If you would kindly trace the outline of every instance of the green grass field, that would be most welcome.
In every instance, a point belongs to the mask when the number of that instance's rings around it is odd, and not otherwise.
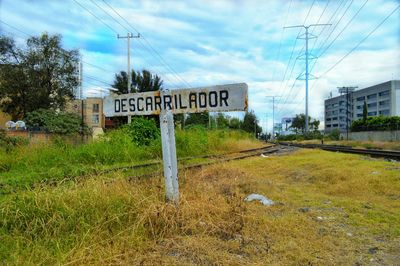
[[[7,193],[0,196],[0,260],[2,264],[35,265],[73,264],[184,265],[214,264],[231,265],[396,265],[400,259],[400,164],[361,156],[314,150],[300,150],[294,153],[280,156],[258,157],[215,165],[196,170],[184,171],[179,173],[181,193],[179,208],[165,203],[163,176],[127,180],[124,172],[120,171],[102,175],[88,174],[85,178],[56,183],[44,183],[41,174],[25,183],[22,176],[14,183],[18,189],[10,190],[13,185],[11,176],[5,175]],[[68,156],[56,147],[37,147],[31,153],[24,148],[2,156],[2,162],[8,158],[29,170],[31,162],[55,168],[62,168],[70,162],[78,162],[88,167],[103,160],[93,156],[83,164],[78,155],[95,147],[96,154],[102,154],[102,149],[95,145],[108,145],[102,142],[78,147],[67,147]],[[241,133],[216,131],[203,134],[204,140],[196,136],[199,132],[177,132],[184,135],[181,145],[196,140],[200,145],[198,153],[221,153],[262,145]],[[255,202],[244,202],[244,198],[251,193],[262,194],[275,201],[275,205],[267,207]],[[153,159],[156,148],[150,146],[140,153],[148,160]],[[126,155],[118,164],[140,161],[141,157]],[[180,156],[192,154],[192,148],[178,146]],[[28,187],[21,190],[21,184],[42,184]],[[48,176],[59,181],[62,176]],[[8,172],[22,173],[13,168]],[[110,148],[110,153],[119,154]],[[203,140],[208,144],[205,150]],[[60,160],[54,156],[64,156]],[[24,155],[24,151],[32,156]]]

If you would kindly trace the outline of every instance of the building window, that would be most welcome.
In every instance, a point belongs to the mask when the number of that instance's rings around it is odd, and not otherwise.
[[[376,107],[377,105],[376,101],[375,103],[371,103],[366,106],[370,107]]]
[[[326,121],[331,121],[331,118],[327,118]]]
[[[368,112],[368,116],[376,116],[377,114],[377,112],[375,111],[373,112]]]
[[[357,114],[357,117],[363,117],[363,114]]]
[[[390,90],[385,91],[381,92],[379,94],[380,98],[382,96],[386,96],[390,94]]]
[[[332,127],[338,127],[338,124],[333,124]]]
[[[390,114],[389,111],[390,110],[383,110],[379,111],[380,116],[381,115],[388,116]]]
[[[95,124],[99,124],[99,115],[97,114],[93,115],[92,116],[92,123]]]
[[[337,117],[333,117],[332,120],[336,121],[338,118]]]
[[[379,102],[379,106],[384,106],[389,105],[390,101],[388,100],[384,100],[386,101],[381,101]]]
[[[98,113],[99,111],[99,104],[93,104],[93,113]]]
[[[355,107],[358,109],[363,109],[363,106],[360,105],[360,106]]]
[[[372,95],[369,95],[368,94],[367,99],[376,99],[377,97],[377,95],[375,94],[370,94]]]
[[[358,101],[364,101],[365,99],[365,98],[363,95],[362,97],[358,97],[357,100]]]

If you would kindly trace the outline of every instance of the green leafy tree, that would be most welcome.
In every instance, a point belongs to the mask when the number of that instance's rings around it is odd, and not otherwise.
[[[203,112],[201,113],[190,113],[187,118],[185,122],[185,126],[200,125],[204,127],[208,127],[209,119],[209,113],[207,112]]]
[[[38,37],[32,37],[27,40],[25,49],[21,49],[16,46],[14,40],[4,36],[0,36],[0,108],[5,112],[9,114],[15,119],[22,119],[28,113],[41,108],[56,110],[62,110],[67,100],[74,97],[74,92],[78,84],[77,68],[79,53],[77,50],[64,50],[61,46],[61,36],[44,33]]]
[[[137,92],[157,91],[162,88],[163,82],[158,75],[153,75],[149,70],[144,70],[136,72],[132,69],[131,78],[131,88],[128,89],[128,83],[127,85],[128,77],[127,72],[123,71],[115,75],[115,79],[112,87],[117,89],[116,94],[123,94]]]
[[[367,121],[368,115],[368,107],[366,101],[364,101],[363,110],[363,121]]]
[[[240,129],[241,127],[242,121],[240,119],[236,118],[231,118],[229,121],[229,128],[234,129]]]
[[[50,133],[61,134],[67,134],[82,133],[86,134],[91,133],[87,126],[83,125],[81,119],[78,115],[70,113],[64,112],[55,112],[51,110],[47,109],[39,109],[26,114],[26,123],[27,127],[31,130],[45,131]]]
[[[215,118],[217,127],[220,129],[227,128],[229,127],[229,119],[222,113],[217,113],[216,117]]]
[[[295,133],[297,134],[301,133],[305,133],[305,124],[306,118],[305,114],[300,114],[296,115],[292,122],[291,128],[294,129]],[[319,125],[320,125],[320,121],[315,119],[313,120],[309,115],[308,119],[309,125],[309,130],[312,131],[318,131]]]
[[[262,128],[258,125],[258,121],[257,121],[255,113],[252,111],[248,112],[246,112],[244,117],[241,129],[247,132],[252,133],[256,132],[257,134],[262,132]]]

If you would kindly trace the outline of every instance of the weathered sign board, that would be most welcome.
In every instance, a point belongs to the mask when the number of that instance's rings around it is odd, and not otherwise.
[[[118,95],[112,95],[105,97],[104,104],[104,113],[106,117],[118,116],[141,115],[159,115],[163,110],[170,111],[174,114],[183,113],[194,113],[208,111],[212,112],[233,111],[242,111],[247,109],[247,86],[244,82],[238,84],[222,85],[218,86],[183,89],[167,91],[160,91],[140,93],[134,93]]]
[[[220,85],[208,87],[193,88],[187,89],[157,91],[153,92],[122,94],[123,95],[110,95],[104,98],[104,106],[103,108],[105,117],[121,116],[144,115],[160,115],[160,125],[162,141],[163,162],[166,192],[166,196],[168,200],[178,203],[179,197],[179,187],[177,171],[177,164],[174,129],[173,114],[186,113],[195,113],[207,111],[212,112],[237,111],[243,111],[247,110],[248,104],[247,84],[243,83]]]

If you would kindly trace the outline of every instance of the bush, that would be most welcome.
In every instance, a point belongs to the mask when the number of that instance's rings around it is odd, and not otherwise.
[[[303,134],[295,134],[285,135],[280,135],[276,138],[280,141],[294,141],[294,140],[298,141],[307,140],[318,139],[322,139],[322,134],[318,131],[312,131],[314,132],[310,132]]]
[[[334,129],[328,134],[328,138],[332,140],[339,140],[340,138],[340,130],[338,129]]]
[[[38,109],[38,110],[28,113],[25,119],[28,129],[32,130],[36,130],[59,134],[65,134],[82,133],[87,134],[91,132],[88,127],[82,124],[81,118],[75,114],[64,112],[55,112],[51,110],[45,109]]]
[[[400,130],[400,116],[382,117],[369,117],[365,120],[362,119],[354,121],[351,126],[351,131],[353,132],[366,131],[375,131],[396,130]]]
[[[8,152],[9,151],[11,151],[14,147],[28,144],[28,140],[24,138],[16,137],[10,137],[6,135],[5,131],[0,129],[0,149],[2,149]]]
[[[134,118],[131,123],[124,126],[125,131],[126,131],[131,138],[132,141],[138,146],[144,145],[148,145],[154,140],[160,137],[160,130],[157,128],[156,123],[153,119],[147,119],[140,117],[137,118]]]

